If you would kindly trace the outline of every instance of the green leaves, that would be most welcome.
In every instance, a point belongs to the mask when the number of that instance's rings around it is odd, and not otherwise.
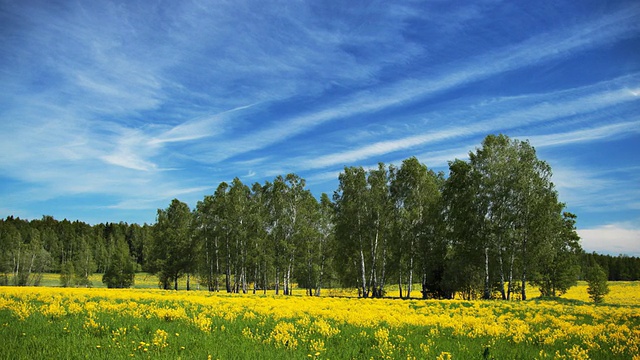
[[[594,303],[599,304],[604,302],[604,297],[609,293],[609,289],[607,281],[607,273],[599,265],[594,263],[587,270],[585,275],[585,279],[588,285],[587,292],[589,295],[590,299],[594,301]]]
[[[154,230],[154,241],[152,245],[151,259],[152,265],[149,270],[158,274],[163,288],[168,289],[173,281],[174,287],[177,291],[177,280],[183,274],[191,270],[194,263],[194,258],[192,252],[191,224],[192,218],[188,205],[174,198],[167,209],[158,209],[157,220]]]
[[[130,255],[128,246],[123,237],[118,237],[115,242],[111,257],[110,264],[103,276],[102,281],[110,288],[129,288],[134,284],[135,272],[135,262]]]
[[[459,160],[450,163],[450,176],[446,183],[444,194],[447,226],[454,243],[469,251],[468,256],[480,251],[484,252],[485,296],[489,296],[493,285],[497,283],[503,298],[508,298],[516,276],[521,280],[522,298],[526,298],[526,284],[528,280],[541,281],[550,293],[561,293],[573,282],[561,279],[575,276],[573,264],[580,249],[575,237],[575,228],[563,226],[561,214],[564,204],[559,203],[557,193],[551,181],[551,167],[545,162],[538,159],[534,148],[526,141],[513,140],[504,135],[488,135],[480,148],[469,154],[469,163]],[[505,293],[504,284],[509,283],[509,291]],[[569,246],[573,251],[564,251]]]

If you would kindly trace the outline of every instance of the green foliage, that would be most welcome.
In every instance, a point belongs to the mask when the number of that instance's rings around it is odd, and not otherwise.
[[[607,272],[609,281],[635,281],[640,280],[640,257],[627,256],[622,254],[617,256],[607,255],[592,253],[591,254],[587,253],[583,257],[582,261],[583,271],[592,263],[597,263]]]
[[[594,264],[588,268],[585,275],[585,279],[588,285],[587,292],[590,298],[594,303],[599,304],[604,302],[604,297],[609,293],[609,289],[607,281],[607,274],[598,264]]]
[[[442,174],[436,174],[425,165],[420,163],[417,158],[413,157],[403,161],[401,167],[395,172],[389,187],[395,224],[394,228],[396,240],[392,250],[399,277],[406,279],[406,296],[410,298],[414,274],[421,279],[423,298],[432,297],[444,297],[444,292],[441,285],[444,269],[444,258],[446,254],[446,245],[441,241],[441,198]]]
[[[75,255],[74,278],[74,283],[79,286],[87,287],[91,287],[92,283],[88,278],[96,271],[97,267],[93,259],[93,255],[89,246],[89,245],[83,237],[79,243],[79,251],[77,251]]]
[[[469,161],[456,160],[449,163],[449,177],[435,173],[414,157],[404,160],[399,168],[381,163],[377,168],[345,167],[332,200],[324,193],[319,202],[306,187],[305,180],[294,174],[276,177],[273,181],[248,187],[236,178],[229,184],[221,182],[213,195],[204,196],[192,213],[188,205],[174,198],[166,209],[158,209],[155,225],[108,223],[92,226],[78,221],[56,220],[49,216],[31,222],[10,217],[0,221],[0,285],[37,285],[44,271],[60,272],[63,286],[90,286],[93,272],[105,273],[109,282],[120,287],[120,270],[131,268],[127,259],[133,258],[133,270],[142,269],[157,275],[163,288],[177,288],[178,280],[186,278],[187,288],[192,275],[209,291],[243,292],[275,289],[289,295],[294,282],[306,288],[309,295],[318,294],[321,288],[337,283],[358,289],[362,297],[380,297],[388,293],[408,297],[415,283],[422,285],[422,296],[426,298],[450,298],[462,294],[465,298],[490,297],[512,298],[516,293],[526,299],[526,285],[534,283],[545,296],[560,296],[576,283],[581,255],[583,266],[591,256],[608,272],[609,280],[640,279],[640,262],[638,258],[583,255],[575,229],[575,215],[566,213],[550,180],[552,168],[539,158],[531,144],[501,135],[489,135],[469,156]]]
[[[481,148],[469,154],[470,159],[468,163],[458,160],[450,163],[450,176],[443,191],[445,223],[454,248],[453,254],[474,261],[477,269],[482,269],[484,281],[483,298],[492,298],[492,290],[496,285],[503,299],[509,299],[514,292],[514,284],[519,281],[521,298],[526,300],[526,284],[537,276],[544,267],[543,263],[555,254],[561,253],[565,244],[553,240],[558,237],[559,221],[564,205],[558,202],[556,191],[551,180],[551,167],[545,162],[538,159],[534,148],[526,141],[513,140],[503,135],[489,135],[484,140]],[[545,274],[557,280],[560,276]],[[472,267],[465,267],[471,271],[477,271]],[[461,263],[454,257],[456,265]],[[476,254],[482,254],[479,260]]]
[[[167,209],[158,209],[157,216],[157,220],[154,230],[154,240],[152,247],[149,271],[158,274],[161,287],[165,289],[169,289],[173,283],[174,290],[177,290],[179,277],[193,270],[194,266],[194,257],[192,253],[191,223],[192,217],[188,205],[174,198]]]
[[[575,230],[576,217],[573,213],[564,212],[562,218],[558,217],[556,221],[549,226],[553,226],[551,237],[547,242],[541,245],[543,256],[540,256],[533,283],[539,287],[542,296],[551,297],[562,296],[569,288],[577,283],[577,279],[580,273],[580,267],[579,262],[581,253],[580,240]]]
[[[346,167],[339,177],[340,182],[338,190],[334,194],[335,210],[335,235],[336,263],[345,264],[337,269],[339,279],[344,286],[357,286],[362,297],[381,297],[385,292],[384,288],[391,270],[400,275],[400,256],[404,253],[399,248],[402,242],[396,236],[400,231],[393,219],[393,202],[390,191],[390,185],[396,169],[380,163],[377,169],[366,171],[361,167]]]
[[[51,262],[51,257],[48,251],[45,250],[41,237],[41,233],[38,229],[31,227],[26,224],[8,217],[6,221],[0,221],[0,284],[17,286],[38,285],[42,276],[43,272],[49,270]]]
[[[49,216],[43,216],[42,219],[28,221],[12,217],[0,220],[0,285],[40,285],[45,272],[53,271],[61,277],[54,283],[66,286],[92,286],[93,282],[89,280],[94,272],[104,273],[110,263],[115,239],[119,237],[123,239],[127,247],[132,248],[139,245],[135,236],[140,236],[147,241],[151,232],[149,226],[129,225],[125,223],[110,223],[91,226],[78,221],[72,222],[65,220],[59,221]],[[134,263],[137,270],[140,265]],[[140,260],[145,261],[144,256]]]
[[[102,278],[102,282],[110,288],[129,288],[134,284],[135,274],[135,262],[130,256],[128,247],[123,238],[118,238],[114,247],[110,263]]]
[[[60,277],[60,285],[63,287],[68,287],[73,286],[73,280],[75,271],[74,269],[73,262],[69,261],[67,262],[61,266]]]
[[[367,233],[368,226],[366,222],[367,214],[367,176],[365,170],[361,167],[345,167],[344,171],[339,176],[339,186],[333,197],[336,211],[335,220],[336,254],[336,262],[344,264],[338,273],[339,279],[343,285],[357,287],[366,298],[368,289],[366,267],[371,265],[372,260],[368,256],[372,253],[366,248],[368,241],[363,235]]]

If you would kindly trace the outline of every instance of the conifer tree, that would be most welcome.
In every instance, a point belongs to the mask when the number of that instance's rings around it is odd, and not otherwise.
[[[606,272],[597,264],[592,264],[587,270],[585,275],[585,279],[588,285],[587,290],[590,298],[594,303],[599,304],[604,302],[604,298],[609,292],[609,290]]]
[[[129,288],[134,284],[135,274],[135,263],[130,254],[128,245],[122,237],[117,237],[111,256],[109,265],[103,276],[102,281],[109,288]]]

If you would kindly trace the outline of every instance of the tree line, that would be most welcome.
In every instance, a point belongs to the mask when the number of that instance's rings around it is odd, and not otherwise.
[[[37,286],[41,283],[43,273],[48,272],[60,273],[61,286],[92,286],[89,276],[95,273],[103,273],[106,285],[116,287],[127,287],[132,284],[135,272],[142,269],[151,239],[153,226],[122,223],[107,223],[92,226],[81,221],[57,220],[50,216],[44,216],[40,219],[28,221],[10,216],[0,222],[0,285]]]
[[[551,180],[551,166],[538,158],[534,148],[526,141],[515,140],[503,135],[489,135],[466,161],[456,159],[449,163],[449,174],[436,173],[414,157],[404,160],[400,166],[379,164],[377,168],[345,167],[333,196],[322,194],[318,199],[308,190],[304,179],[292,174],[248,186],[236,178],[230,183],[222,182],[212,195],[206,196],[193,208],[175,198],[166,209],[158,209],[155,225],[142,225],[121,223],[90,226],[80,222],[58,221],[48,216],[29,222],[11,217],[0,221],[0,283],[14,285],[38,285],[44,271],[59,272],[62,286],[90,286],[89,275],[95,272],[103,273],[103,281],[110,287],[129,287],[133,282],[135,272],[143,270],[158,275],[160,288],[177,289],[179,279],[186,278],[187,289],[193,288],[192,282],[211,291],[256,292],[272,289],[278,294],[291,294],[293,285],[307,289],[308,295],[319,295],[323,288],[337,286],[356,287],[361,297],[410,296],[417,291],[424,298],[478,298],[527,299],[527,286],[533,284],[546,296],[561,296],[590,267],[596,263],[608,270],[610,279],[638,279],[640,259],[583,253],[575,230],[576,216],[566,211]]]
[[[609,281],[635,281],[640,280],[640,258],[625,255],[621,255],[616,256],[592,253],[584,255],[583,263],[586,267],[590,264],[597,264],[605,270]]]

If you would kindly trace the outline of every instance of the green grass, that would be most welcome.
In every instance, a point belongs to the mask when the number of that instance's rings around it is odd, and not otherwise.
[[[307,358],[356,359],[387,358],[391,359],[424,358],[435,358],[443,352],[450,352],[462,359],[483,359],[485,352],[491,359],[535,359],[539,353],[539,348],[532,344],[514,344],[507,340],[493,340],[489,338],[470,339],[443,332],[436,336],[429,336],[429,328],[415,327],[405,327],[389,330],[388,340],[376,338],[376,329],[340,325],[340,335],[326,339],[318,335],[314,339],[324,341],[326,350],[315,356],[316,352],[300,344],[293,348],[283,345],[277,346],[265,339],[251,340],[243,335],[243,329],[249,328],[267,338],[276,324],[242,320],[231,322],[220,321],[214,324],[212,332],[206,333],[185,322],[155,319],[141,320],[128,317],[110,318],[101,317],[100,321],[104,322],[105,330],[88,331],[84,327],[85,317],[75,315],[53,320],[40,315],[33,315],[23,322],[18,322],[4,309],[0,314],[0,337],[4,343],[0,351],[0,359],[125,359],[135,358],[170,359],[228,359],[303,359]],[[153,344],[154,336],[159,329],[167,332],[166,347],[162,348]],[[117,329],[127,329],[125,333]]]
[[[640,329],[640,311],[637,305],[612,304],[599,306],[573,299],[535,299],[527,301],[408,301],[343,298],[339,299],[315,299],[310,303],[322,309],[327,303],[333,313],[345,312],[356,313],[367,304],[379,305],[380,311],[402,308],[410,317],[421,313],[442,314],[453,323],[478,316],[480,323],[491,323],[501,316],[509,321],[498,326],[506,326],[521,321],[530,325],[530,331],[522,341],[512,335],[492,336],[470,334],[474,323],[457,331],[452,327],[422,324],[391,326],[383,321],[373,326],[357,326],[351,323],[292,312],[281,318],[254,308],[268,300],[269,306],[294,308],[310,301],[307,297],[210,294],[206,292],[175,292],[138,290],[56,289],[0,288],[0,359],[310,359],[446,359],[449,353],[452,359],[526,359],[581,358],[576,349],[588,349],[590,359],[632,359],[638,352]],[[135,316],[115,305],[124,305],[129,308],[175,309],[184,310],[183,316],[173,317],[155,315],[147,310]],[[538,336],[547,330],[564,331],[568,334],[550,343],[544,343],[546,336]],[[331,336],[313,327],[322,320],[338,331]],[[55,315],[45,315],[48,304],[60,304],[67,310]],[[580,332],[588,328],[590,332],[601,331],[606,338],[593,337],[585,342]],[[622,284],[628,296],[636,295],[639,284]],[[15,306],[28,305],[31,314],[23,318],[15,311]],[[203,330],[196,320],[201,313],[212,322]],[[156,289],[156,279],[148,275],[142,284]],[[544,315],[543,321],[535,323],[535,315]],[[562,325],[554,326],[554,320],[563,320]],[[71,312],[71,304],[81,309]],[[277,329],[290,329],[291,334]],[[593,328],[599,324],[603,326],[600,330]]]
[[[135,282],[132,288],[143,289],[158,289],[158,280],[157,276],[142,272],[140,273],[136,273],[135,278]],[[51,287],[60,287],[60,274],[54,273],[45,273],[40,283],[40,286]],[[89,279],[91,282],[91,287],[96,288],[106,288],[106,285],[102,283],[102,278],[103,274],[99,273],[89,275]],[[186,277],[179,280],[179,288],[184,289],[186,288]],[[196,287],[195,281],[191,282]]]

